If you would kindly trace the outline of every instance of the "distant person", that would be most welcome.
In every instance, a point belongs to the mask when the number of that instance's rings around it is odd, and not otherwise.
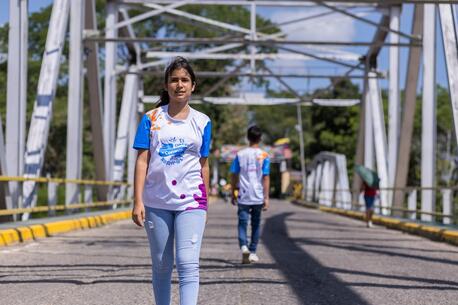
[[[171,305],[171,286],[174,261],[174,246],[179,282],[180,305],[196,305],[198,300],[199,280],[199,260],[201,244],[207,215],[207,196],[209,189],[209,169],[208,160],[211,136],[211,121],[206,115],[191,108],[188,103],[196,84],[195,73],[185,58],[177,57],[166,69],[164,79],[164,88],[158,106],[144,115],[138,127],[133,148],[138,150],[135,171],[134,192],[135,197],[132,215],[134,223],[146,229],[152,258],[152,284],[156,305]]]
[[[374,211],[374,206],[378,188],[369,186],[366,182],[363,181],[362,188],[364,192],[365,208],[365,212],[366,216],[365,218],[367,227],[370,228],[373,226],[372,223],[372,218]]]
[[[269,207],[270,169],[270,160],[266,152],[259,148],[259,144],[261,140],[262,132],[260,128],[256,126],[251,126],[247,132],[247,136],[250,147],[240,150],[231,165],[230,171],[232,174],[232,205],[238,204],[238,233],[239,245],[242,252],[242,263],[247,264],[254,262],[258,262],[259,258],[256,253],[258,243],[260,235],[260,229],[261,211],[267,211]],[[249,244],[247,238],[247,225],[251,217],[251,239]],[[240,185],[237,191],[237,185]]]

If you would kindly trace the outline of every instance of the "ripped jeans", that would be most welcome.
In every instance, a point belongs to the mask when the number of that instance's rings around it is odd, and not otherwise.
[[[205,219],[206,211],[201,209],[182,211],[172,211],[145,207],[145,225],[150,247],[152,262],[152,283],[156,305],[170,305],[171,301],[171,281],[174,259],[173,244],[175,238],[176,256],[176,263],[179,281],[180,305],[196,305],[198,296],[199,284],[199,260],[201,244],[205,225]]]

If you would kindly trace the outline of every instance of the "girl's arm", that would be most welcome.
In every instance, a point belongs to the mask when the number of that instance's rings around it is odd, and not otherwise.
[[[201,159],[200,157],[201,171],[201,172],[205,186],[205,188],[207,196],[207,200],[210,193],[210,172],[208,158],[204,157],[202,157]]]
[[[135,224],[143,228],[145,217],[145,212],[143,200],[143,191],[147,172],[148,164],[148,160],[149,150],[139,150],[137,156],[135,168],[134,183],[134,204],[132,212],[132,218]]]

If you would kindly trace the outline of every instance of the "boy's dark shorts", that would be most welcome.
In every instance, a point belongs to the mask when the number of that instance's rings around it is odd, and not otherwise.
[[[374,207],[375,200],[375,196],[364,196],[365,204],[367,210],[372,210]]]

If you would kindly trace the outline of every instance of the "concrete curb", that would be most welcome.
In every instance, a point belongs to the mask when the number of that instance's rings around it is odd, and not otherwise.
[[[68,232],[78,230],[94,228],[102,226],[119,220],[128,219],[131,217],[131,210],[126,210],[128,211],[115,212],[99,215],[92,216],[60,221],[56,221],[42,224],[37,224],[28,226],[16,227],[18,228],[0,230],[0,247],[42,238],[49,237]]]
[[[382,225],[388,228],[402,231],[407,233],[421,236],[437,241],[443,241],[453,245],[458,246],[458,230],[429,225],[398,219],[378,215],[374,215],[372,220],[374,224]],[[293,200],[292,203],[305,207],[318,209],[322,211],[360,220],[364,220],[365,214],[361,212],[346,210],[335,208],[318,206],[318,205],[296,200]]]

